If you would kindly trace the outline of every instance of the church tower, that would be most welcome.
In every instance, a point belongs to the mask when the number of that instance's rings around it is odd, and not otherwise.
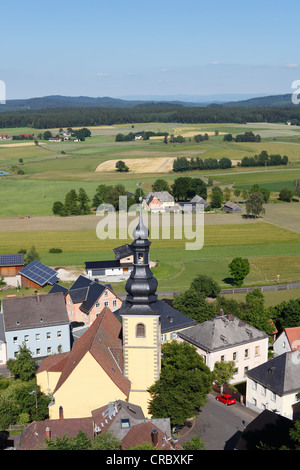
[[[134,240],[131,245],[134,252],[133,269],[126,285],[127,296],[119,312],[122,318],[123,326],[123,344],[124,374],[131,382],[129,401],[142,407],[144,414],[148,416],[148,403],[151,395],[146,390],[160,377],[161,351],[161,337],[160,314],[158,310],[156,293],[157,283],[149,267],[149,250],[151,243],[148,239],[149,235],[148,228],[144,225],[142,217],[142,209],[140,204],[139,222],[133,233]]]

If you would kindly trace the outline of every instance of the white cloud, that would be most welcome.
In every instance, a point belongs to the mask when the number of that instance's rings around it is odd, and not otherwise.
[[[288,68],[297,68],[298,66],[298,64],[290,63],[288,64],[286,64],[285,67]]]
[[[109,76],[109,74],[104,72],[101,72],[97,73],[97,76],[106,77],[104,76]]]

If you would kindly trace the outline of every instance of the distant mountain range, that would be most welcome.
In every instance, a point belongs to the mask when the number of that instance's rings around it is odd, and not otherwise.
[[[241,106],[246,107],[257,107],[292,106],[291,94],[281,94],[283,95],[261,96],[253,96],[248,99],[249,95],[223,95],[197,96],[180,95],[168,96],[163,96],[139,97],[139,99],[100,97],[88,97],[84,96],[74,97],[55,95],[25,99],[19,99],[7,100],[5,105],[0,105],[0,111],[35,110],[42,109],[72,107],[91,107],[114,108],[132,108],[138,106],[156,106],[164,104],[166,106],[180,106],[191,107],[200,106],[204,107],[208,106],[231,107]]]

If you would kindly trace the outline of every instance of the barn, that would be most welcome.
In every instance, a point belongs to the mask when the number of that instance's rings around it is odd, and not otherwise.
[[[54,285],[59,280],[57,276],[57,272],[51,268],[36,260],[35,260],[29,264],[19,271],[21,278],[21,287],[37,288],[41,288],[47,285]]]
[[[7,254],[3,255],[0,255],[0,276],[8,277],[12,277],[17,275],[19,272],[24,266],[24,255],[22,254]]]

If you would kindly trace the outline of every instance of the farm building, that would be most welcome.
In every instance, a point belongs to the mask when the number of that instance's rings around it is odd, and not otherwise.
[[[113,249],[115,256],[115,260],[99,261],[93,261],[85,263],[87,277],[90,279],[96,279],[103,276],[111,276],[122,275],[130,273],[133,268],[133,252],[131,246],[127,244]]]
[[[22,254],[9,254],[7,255],[0,255],[0,276],[9,277],[16,276],[19,272],[24,266],[24,255]]]
[[[155,211],[164,211],[167,209],[173,208],[175,206],[174,197],[166,191],[159,191],[157,192],[150,192],[144,197],[143,204],[146,209],[154,212]]]
[[[230,201],[227,201],[224,205],[222,209],[224,211],[228,213],[241,213],[242,211],[242,207],[237,204]]]
[[[21,287],[37,288],[41,288],[47,285],[53,285],[58,281],[57,272],[47,266],[36,260],[32,262],[19,271],[21,278]]]
[[[197,195],[190,200],[191,201],[179,202],[178,205],[179,205],[181,210],[184,210],[184,212],[201,212],[206,209],[209,205],[209,204],[206,200],[201,197]]]

